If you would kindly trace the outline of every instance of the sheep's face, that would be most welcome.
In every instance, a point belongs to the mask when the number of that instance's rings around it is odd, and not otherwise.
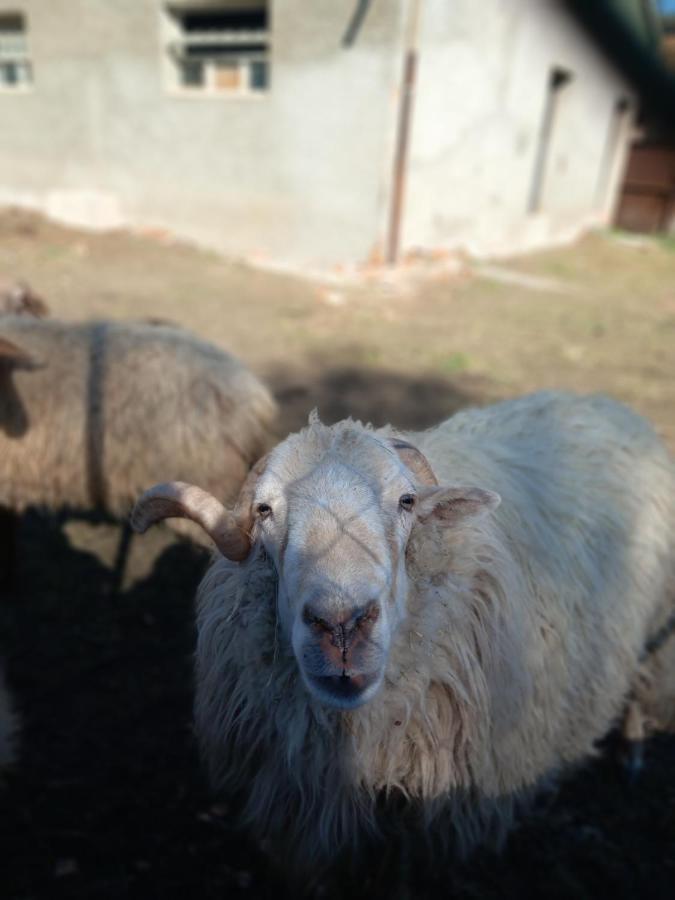
[[[382,684],[393,635],[406,613],[408,582],[405,566],[405,550],[413,527],[428,518],[447,495],[447,489],[420,484],[389,440],[359,427],[341,425],[329,429],[318,425],[286,440],[270,456],[253,494],[254,536],[261,541],[277,569],[279,581],[278,608],[282,631],[292,646],[303,679],[310,692],[324,704],[344,710],[357,707],[372,699]],[[480,492],[487,501],[489,492]]]
[[[237,563],[247,559],[253,541],[262,544],[278,571],[278,610],[283,632],[296,657],[305,685],[318,700],[334,708],[351,709],[370,701],[382,684],[393,637],[406,612],[408,581],[405,565],[405,550],[413,528],[425,527],[430,519],[447,528],[497,505],[499,496],[477,487],[440,487],[428,461],[418,449],[398,438],[391,438],[349,421],[328,428],[313,420],[309,428],[289,438],[256,464],[242,487],[236,511],[230,512],[215,498],[198,487],[179,482],[158,485],[141,496],[132,515],[132,526],[142,532],[152,523],[171,516],[187,516],[202,525],[224,555]]]
[[[395,454],[370,438],[364,444],[359,464],[344,448],[298,447],[296,440],[287,442],[273,453],[256,489],[253,508],[261,541],[275,564],[279,578],[279,613],[283,631],[291,643],[306,685],[317,698],[330,705],[343,708],[356,707],[371,698],[381,685],[392,634],[403,614],[405,593],[404,550],[414,518],[400,503],[400,498],[411,494],[415,487]]]

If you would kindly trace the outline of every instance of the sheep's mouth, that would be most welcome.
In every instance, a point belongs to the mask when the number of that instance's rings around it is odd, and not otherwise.
[[[371,698],[379,686],[380,678],[379,673],[373,673],[350,675],[344,673],[340,675],[318,676],[308,674],[306,677],[308,685],[314,694],[323,702],[333,707],[345,709],[352,709],[361,705]]]

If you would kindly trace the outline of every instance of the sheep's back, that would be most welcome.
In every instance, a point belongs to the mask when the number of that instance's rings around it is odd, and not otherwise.
[[[21,509],[30,504],[84,508],[101,507],[118,516],[125,516],[139,493],[153,483],[169,480],[191,481],[229,502],[233,498],[251,465],[266,451],[277,407],[262,383],[230,354],[178,328],[130,322],[63,323],[56,320],[37,321],[12,317],[1,320],[0,333],[26,350],[34,359],[38,367],[2,375],[8,380],[0,392],[0,451],[4,475],[0,480],[0,503]]]
[[[499,539],[524,578],[524,590],[519,602],[527,615],[522,650],[533,686],[532,700],[518,729],[501,745],[505,760],[525,760],[527,765],[544,771],[591,753],[595,741],[611,727],[638,677],[641,657],[648,641],[672,613],[675,601],[675,465],[662,441],[642,417],[607,397],[541,393],[480,410],[462,412],[419,439],[441,482],[478,484],[499,492],[503,501],[493,518]],[[536,734],[545,736],[538,744],[530,738]]]
[[[99,345],[104,382],[103,404],[106,427],[103,453],[105,469],[116,493],[108,501],[115,507],[129,508],[139,491],[154,483],[173,479],[194,482],[226,501],[232,501],[251,466],[267,448],[277,408],[268,391],[245,366],[229,354],[178,329],[157,326],[132,328],[109,325]]]

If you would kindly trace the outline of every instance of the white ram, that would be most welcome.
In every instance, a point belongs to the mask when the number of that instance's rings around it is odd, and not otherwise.
[[[364,833],[378,834],[414,820],[426,828],[433,822],[461,849],[505,835],[519,801],[548,779],[594,754],[596,742],[620,719],[631,696],[674,648],[662,630],[672,618],[675,568],[675,465],[648,422],[608,397],[541,393],[479,410],[468,410],[423,433],[401,434],[346,420],[328,428],[314,418],[305,430],[286,439],[254,468],[232,513],[196,487],[170,483],[148,491],[137,505],[133,524],[140,531],[164,516],[186,516],[200,522],[222,550],[199,588],[196,702],[196,729],[217,786],[245,794],[245,820],[257,834],[281,842],[301,865],[338,857],[345,848],[361,846]],[[667,717],[674,685],[652,683],[654,705]]]

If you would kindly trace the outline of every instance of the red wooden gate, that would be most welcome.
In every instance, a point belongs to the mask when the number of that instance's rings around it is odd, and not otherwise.
[[[616,226],[626,230],[652,233],[671,230],[675,221],[675,146],[658,143],[643,143],[632,146],[615,222]]]

